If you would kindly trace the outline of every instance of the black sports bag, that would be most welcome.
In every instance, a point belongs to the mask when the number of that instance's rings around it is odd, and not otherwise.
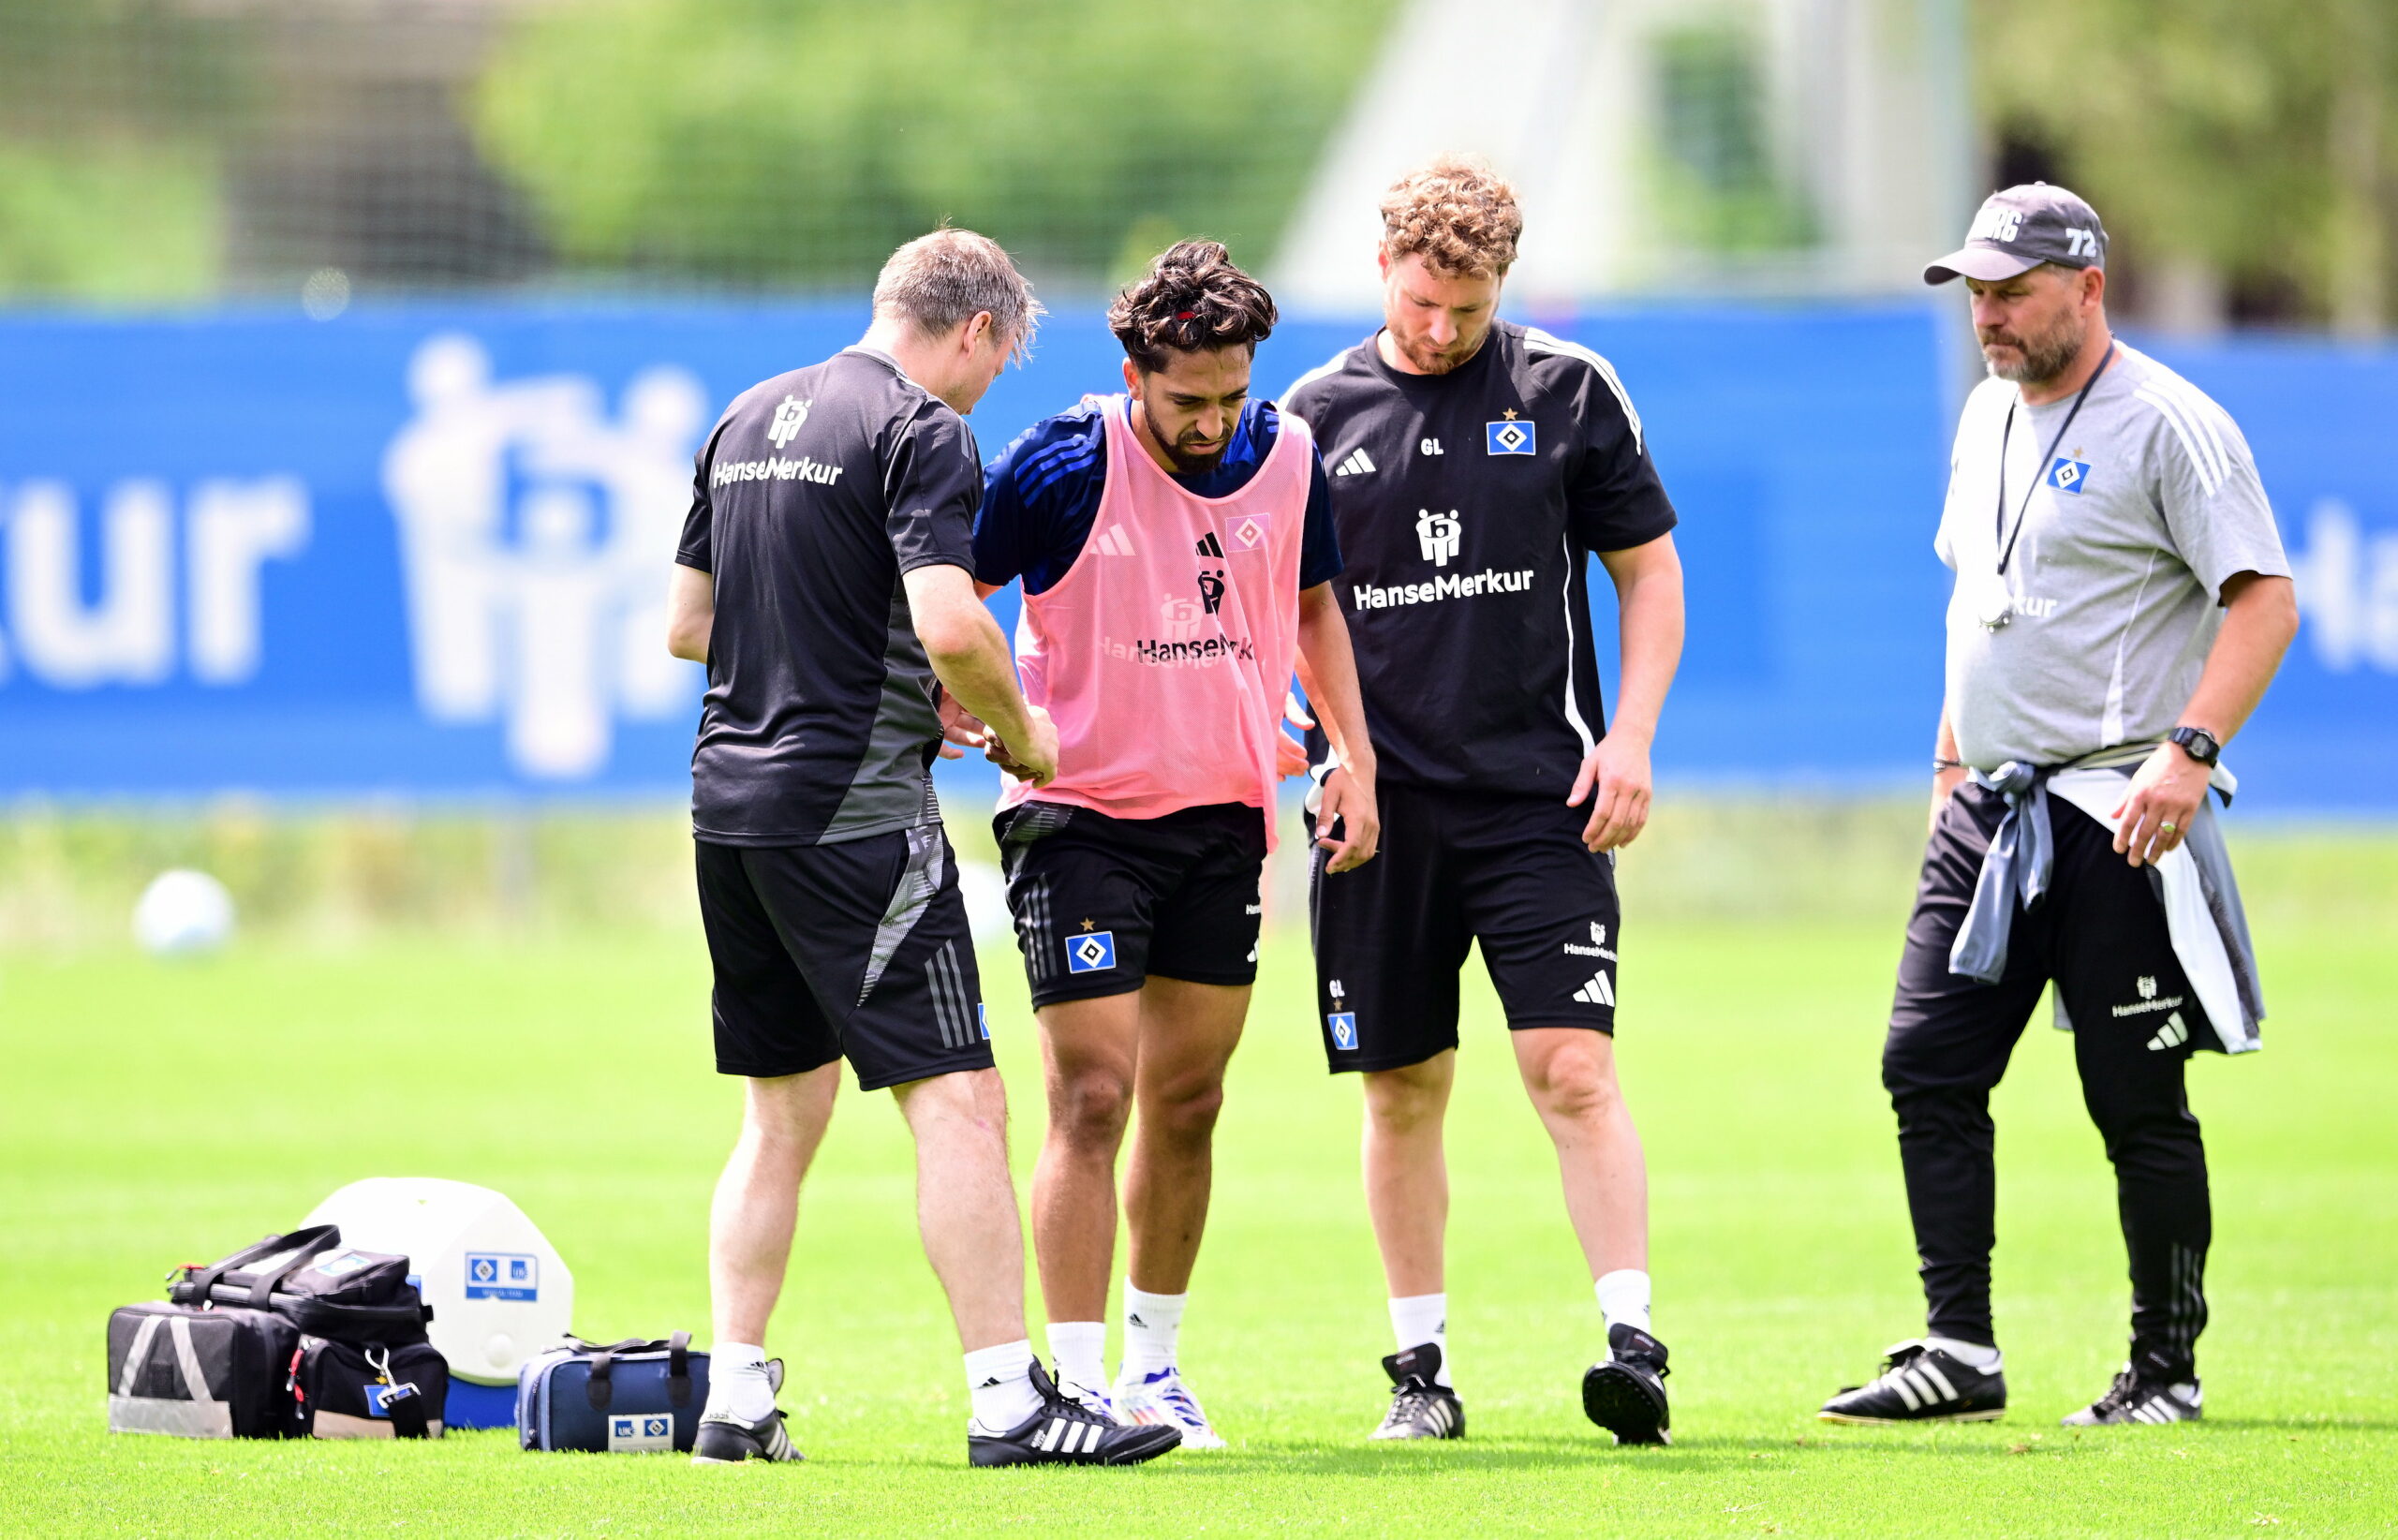
[[[427,1342],[392,1346],[349,1343],[303,1335],[289,1363],[284,1432],[295,1438],[441,1438],[449,1378],[445,1357]]]
[[[275,1312],[307,1334],[347,1342],[397,1345],[423,1342],[430,1312],[407,1280],[408,1258],[343,1248],[338,1227],[328,1223],[269,1237],[206,1266],[185,1266],[170,1284],[170,1298],[178,1304],[231,1306]]]
[[[273,1438],[285,1430],[288,1367],[300,1342],[300,1332],[277,1313],[236,1308],[201,1308],[154,1301],[115,1310],[108,1325],[109,1426],[111,1432],[165,1434],[204,1438]]]

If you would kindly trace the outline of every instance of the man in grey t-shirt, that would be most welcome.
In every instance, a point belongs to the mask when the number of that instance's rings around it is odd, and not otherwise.
[[[1931,284],[1964,276],[1990,375],[1962,411],[1935,550],[1957,575],[1948,612],[1946,700],[1936,748],[1932,829],[1884,1053],[1929,1310],[1927,1335],[1891,1348],[1883,1374],[1828,1401],[1825,1420],[1871,1423],[1997,1418],[2006,1395],[1989,1303],[1994,1177],[1988,1100],[2045,986],[2055,984],[2060,1026],[2070,1026],[2086,1103],[2114,1165],[2133,1288],[2131,1360],[2110,1388],[2066,1423],[2172,1422],[2200,1414],[2194,1344],[2208,1314],[2201,1282],[2211,1229],[2205,1153],[2183,1081],[2197,1048],[2252,1049],[2262,1007],[2236,889],[2206,794],[2233,789],[2216,756],[2261,698],[2298,624],[2289,570],[2245,440],[2222,408],[2168,368],[2111,337],[2104,313],[2106,233],[2090,205],[2065,190],[2035,183],[1997,193],[1982,206],[1964,247],[1926,269]]]

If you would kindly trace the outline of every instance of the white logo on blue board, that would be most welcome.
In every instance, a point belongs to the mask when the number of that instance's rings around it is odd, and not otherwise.
[[[2048,478],[2049,484],[2061,491],[2080,494],[2086,490],[2086,481],[2090,468],[2087,464],[2060,455],[2054,461]]]
[[[513,1301],[531,1301],[538,1298],[538,1258],[527,1254],[470,1252],[466,1253],[465,1298]]]
[[[1509,409],[1504,420],[1486,423],[1487,450],[1489,455],[1532,454],[1536,453],[1536,435],[1533,423],[1516,420],[1515,410]]]
[[[1081,973],[1111,970],[1116,966],[1116,953],[1112,931],[1098,931],[1073,937],[1067,945],[1067,961],[1070,973]]]
[[[502,378],[481,341],[452,331],[422,342],[407,363],[407,382],[415,413],[390,441],[381,462],[381,486],[396,524],[416,703],[437,725],[500,724],[509,767],[535,781],[581,781],[609,768],[619,722],[686,720],[698,691],[698,670],[659,648],[674,543],[690,501],[691,452],[707,427],[710,397],[699,379],[679,365],[651,365],[632,375],[611,413],[599,380],[576,372]],[[293,540],[268,549],[280,555],[304,540],[304,523]]]
[[[1356,1016],[1354,1012],[1328,1013],[1326,1019],[1336,1048],[1342,1050],[1354,1050],[1357,1045]]]

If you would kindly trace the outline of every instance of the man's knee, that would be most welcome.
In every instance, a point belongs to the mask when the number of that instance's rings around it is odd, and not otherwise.
[[[1111,1155],[1120,1143],[1131,1110],[1132,1090],[1130,1072],[1112,1064],[1078,1068],[1054,1075],[1050,1088],[1049,1122],[1054,1134],[1077,1149],[1101,1149]]]
[[[2202,1174],[2205,1161],[2199,1123],[2181,1095],[2143,1094],[2130,1088],[2084,1082],[2084,1105],[2101,1134],[2108,1158],[2119,1167],[2134,1167],[2154,1175],[2181,1175],[2194,1168]]]
[[[1157,1133],[1177,1143],[1204,1144],[1210,1139],[1223,1103],[1221,1076],[1192,1075],[1160,1088],[1144,1105],[1143,1116]]]
[[[1542,1058],[1527,1074],[1528,1089],[1545,1116],[1576,1123],[1602,1122],[1620,1115],[1622,1103],[1610,1053],[1606,1051],[1604,1039],[1589,1043],[1578,1041],[1578,1037]]]
[[[1445,1053],[1423,1063],[1366,1073],[1362,1075],[1368,1117],[1380,1132],[1402,1135],[1439,1124],[1448,1093],[1453,1064],[1452,1057]]]

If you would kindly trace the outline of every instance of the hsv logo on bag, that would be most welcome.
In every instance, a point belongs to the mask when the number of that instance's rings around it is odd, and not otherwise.
[[[672,1452],[674,1447],[674,1420],[671,1414],[612,1414],[609,1418],[608,1452]]]

